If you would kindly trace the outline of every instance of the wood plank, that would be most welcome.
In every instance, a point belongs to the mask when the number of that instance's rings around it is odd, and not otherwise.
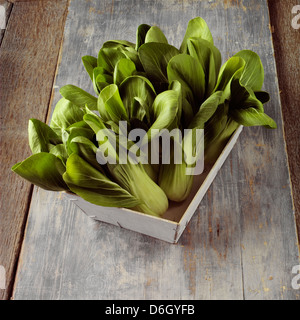
[[[91,91],[90,82],[81,64],[80,57],[86,54],[96,55],[103,42],[110,39],[126,39],[134,42],[136,28],[141,23],[158,24],[173,44],[179,46],[189,19],[198,15],[203,17],[211,28],[217,47],[222,51],[223,61],[237,51],[247,48],[258,52],[262,59],[266,74],[265,89],[270,92],[273,101],[266,106],[266,112],[278,122],[278,130],[267,130],[263,128],[245,128],[237,144],[207,193],[177,245],[173,245],[113,226],[91,220],[73,205],[58,194],[34,188],[26,234],[21,254],[14,294],[14,299],[299,299],[299,294],[291,288],[292,267],[299,262],[295,223],[283,133],[279,94],[269,23],[268,9],[265,1],[183,1],[102,1],[91,1],[71,1],[66,26],[61,65],[56,80],[54,103],[59,99],[58,89],[63,85],[70,83]]]
[[[285,133],[291,179],[293,190],[293,195],[298,232],[298,239],[300,239],[300,138],[300,127],[299,123],[300,113],[300,98],[299,94],[300,90],[300,68],[299,53],[300,33],[300,29],[294,29],[291,24],[292,20],[296,15],[292,13],[292,8],[297,5],[297,1],[290,0],[280,1],[269,0],[270,20],[275,52],[277,70],[278,74],[280,93],[284,123],[284,129]],[[298,0],[298,5],[300,4]]]
[[[27,127],[29,118],[37,118],[44,121],[46,117],[54,79],[63,32],[64,21],[66,16],[66,1],[47,1],[28,3],[15,3],[10,16],[9,24],[5,32],[0,51],[0,81],[1,85],[0,96],[1,105],[0,109],[1,127],[1,180],[0,238],[0,265],[3,265],[6,271],[6,290],[0,290],[0,299],[9,299],[12,293],[16,265],[20,250],[20,246],[23,239],[24,225],[26,220],[32,188],[30,184],[24,181],[10,171],[11,166],[27,157],[30,153],[27,138]]]

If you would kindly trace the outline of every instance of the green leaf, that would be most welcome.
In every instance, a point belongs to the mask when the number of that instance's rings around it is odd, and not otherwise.
[[[193,175],[187,175],[186,172],[187,166],[185,163],[179,164],[175,164],[171,160],[171,164],[163,164],[160,166],[159,177],[159,185],[163,190],[167,196],[169,200],[171,200],[176,202],[180,202],[186,199],[190,193],[194,177]]]
[[[241,109],[241,108],[245,109],[249,107],[254,107],[260,111],[260,112],[264,112],[264,108],[262,102],[258,99],[253,91],[248,86],[248,88],[243,86],[240,81],[240,78],[236,78],[231,81],[231,87],[230,85],[231,90],[230,105],[230,109]]]
[[[21,162],[16,164],[12,167],[12,171],[13,171],[25,179],[34,184],[44,189],[54,191],[69,190],[62,178],[62,175],[65,171],[65,167],[60,159],[54,155],[50,153],[41,152],[33,155]]]
[[[31,119],[29,120],[28,131],[29,145],[32,152],[34,154],[42,152],[49,152],[50,148],[50,144],[54,145],[58,144],[62,142],[61,138],[46,124],[36,119]]]
[[[135,44],[132,43],[127,41],[121,40],[111,40],[104,43],[102,48],[113,48],[117,50],[122,54],[124,55],[124,58],[126,58],[132,61],[135,65],[137,69],[137,70],[142,71],[142,66],[139,59],[138,54],[138,53],[135,49]],[[108,70],[110,69],[108,66]]]
[[[116,162],[120,161],[119,160],[119,157],[116,148],[118,147],[117,146],[110,143],[111,141],[115,141],[116,143],[116,136],[112,131],[107,128],[99,116],[98,115],[89,113],[84,116],[84,121],[89,125],[96,135],[96,137],[100,147],[103,143],[104,144],[108,153],[108,156]]]
[[[55,107],[54,111],[51,118],[50,127],[60,136],[62,135],[62,131],[66,129],[70,126],[78,122],[83,120],[84,111],[79,108],[79,107],[68,100],[64,98],[63,98],[58,101],[58,102]]]
[[[185,35],[183,41],[181,45],[180,50],[182,53],[187,53],[188,47],[187,43],[189,38],[193,37],[194,38],[200,38],[208,41],[209,42],[213,44],[213,38],[211,33],[205,20],[200,17],[198,17],[189,21]]]
[[[205,124],[204,131],[205,129],[205,151],[208,146],[213,146],[214,142],[214,141],[222,132],[226,127],[227,121],[228,123],[229,102],[225,101],[219,105],[216,111],[213,115]]]
[[[187,42],[188,46],[188,50],[190,55],[195,58],[199,61],[204,71],[206,80],[206,97],[208,97],[213,91],[217,82],[219,72],[221,65],[221,55],[219,50],[211,43],[206,40],[199,38],[189,38]]]
[[[68,157],[68,154],[66,148],[64,144],[58,144],[52,148],[51,149],[49,152],[57,157],[65,164]]]
[[[151,130],[156,129],[167,129],[173,122],[177,114],[179,105],[180,104],[179,100],[180,98],[178,92],[172,90],[168,90],[159,94],[155,99],[152,107],[154,115],[154,119],[153,123],[148,132],[148,137],[152,139],[156,136],[151,134]]]
[[[97,134],[99,130],[106,129],[106,127],[101,118],[97,115],[92,112],[88,113],[83,117],[84,120],[90,127],[94,132],[96,134]]]
[[[110,172],[122,187],[127,190],[134,196],[142,202],[135,209],[144,213],[156,216],[162,216],[168,207],[168,200],[164,192],[149,176],[146,172],[143,165],[139,164],[132,164],[129,162],[126,164],[108,165]]]
[[[105,127],[106,125],[107,129],[110,129],[117,134],[118,134],[120,129],[119,127],[119,123],[115,123],[114,121],[110,120],[105,122]]]
[[[244,126],[264,126],[268,128],[274,129],[277,128],[276,122],[271,118],[263,112],[261,112],[255,108],[251,107],[250,108],[244,109],[235,109],[230,111],[230,114],[233,119],[240,124]]]
[[[147,43],[143,45],[139,48],[139,54],[140,60],[143,66],[148,78],[153,82],[163,82],[168,83],[167,70],[167,66],[169,62],[172,58],[180,53],[175,47],[165,43],[155,43]]]
[[[76,136],[71,140],[71,144],[76,146],[76,154],[77,154],[95,168],[97,169],[104,174],[105,173],[104,169],[98,162],[96,156],[98,148],[95,145],[92,141],[85,137],[81,136]]]
[[[94,73],[95,79],[94,78],[95,88],[97,88],[98,95],[105,87],[106,87],[111,84],[113,84],[113,77],[110,75],[103,73],[105,74],[98,74]],[[96,69],[98,69],[97,67]]]
[[[98,67],[101,67],[105,69],[109,74],[112,74],[114,70],[115,66],[119,60],[126,57],[118,48],[110,47],[105,47],[107,48],[103,48],[99,51],[97,63]]]
[[[97,83],[96,80],[99,74],[100,75],[106,74],[107,71],[102,67],[95,67],[93,70],[92,75],[92,79],[94,92],[95,92],[98,96],[102,88],[102,86]],[[108,82],[107,85],[109,84]]]
[[[172,130],[172,127],[183,129],[183,128],[187,128],[190,122],[194,116],[193,109],[191,105],[183,94],[182,87],[181,83],[177,80],[173,80],[169,86],[169,89],[177,92],[179,100],[178,101],[178,111],[174,122],[171,126],[170,130]]]
[[[109,84],[113,84],[113,76],[109,75],[104,73],[105,74],[98,74],[96,78],[96,82],[98,86],[99,84],[100,83],[107,83],[109,86]],[[102,87],[101,90],[103,89]]]
[[[177,80],[181,83],[182,87],[183,94],[196,110],[198,109],[204,97],[205,91],[205,75],[202,67],[198,60],[189,55],[185,54],[179,54],[171,59],[168,65],[167,70],[168,78],[170,82]]]
[[[243,50],[234,55],[236,56],[234,57],[241,57],[245,62],[245,66],[242,74],[240,78],[240,80],[241,84],[252,89],[254,91],[260,91],[262,87],[264,80],[264,71],[262,63],[260,58],[255,52],[248,50]]]
[[[154,100],[156,95],[155,91],[151,83],[147,78],[140,76],[132,76],[126,78],[121,84],[119,89],[121,97],[130,119],[136,118],[142,121],[145,115],[146,115],[148,122],[150,122],[150,111]]]
[[[138,50],[140,46],[144,44],[145,42],[145,38],[148,31],[151,27],[151,26],[146,24],[142,24],[138,26],[136,34],[136,45],[135,49]]]
[[[136,97],[134,97],[133,100],[133,102],[130,107],[130,111],[132,116],[130,118],[130,124],[135,128],[142,127],[146,125],[143,122],[145,116],[148,123],[150,122],[150,116],[148,108],[148,106],[145,101],[140,98]],[[138,127],[134,125],[137,123],[139,123]]]
[[[83,136],[74,136],[76,137],[72,138],[71,143],[75,143],[82,144],[89,146],[90,148],[93,152],[95,155],[97,152],[97,148],[93,142],[89,139]]]
[[[97,205],[109,207],[124,207],[129,208],[137,206],[141,202],[116,183],[112,181],[76,154],[72,154],[67,160],[66,171],[63,176],[64,180],[67,184],[70,190],[89,202]]]
[[[80,107],[85,107],[87,104],[89,108],[93,110],[97,110],[97,98],[93,96],[87,92],[76,86],[72,85],[65,85],[59,90],[62,96],[76,105]]]
[[[167,44],[168,42],[164,34],[159,27],[155,26],[153,26],[147,31],[145,39],[145,43],[152,42],[165,43]]]
[[[189,103],[185,97],[183,97],[182,100],[182,115],[181,119],[182,125],[183,128],[187,128],[192,120],[194,116],[193,108],[191,104]]]
[[[239,126],[239,124],[230,117],[227,116],[226,105],[224,104],[218,107],[218,111],[221,110],[221,112],[216,112],[216,113],[209,122],[209,125],[206,126],[204,147],[205,145],[204,155],[205,159],[205,163],[209,163],[213,164],[218,158],[221,153],[228,142],[229,139]],[[225,116],[223,112],[223,111],[225,111]]]
[[[200,107],[199,110],[193,118],[189,126],[189,129],[204,129],[204,126],[207,121],[213,116],[222,100],[222,96],[223,92],[221,91],[217,91],[204,101]]]
[[[173,125],[170,126],[170,130],[172,130],[172,128],[181,128],[182,107],[183,102],[182,87],[180,82],[176,80],[174,82],[173,80],[169,86],[169,90],[173,90],[177,93],[178,99],[178,107],[176,115],[174,120]]]
[[[230,89],[231,81],[235,78],[239,78],[242,73],[244,69],[245,65],[245,61],[240,57],[232,57],[225,63],[224,63],[220,70],[218,78],[218,81],[215,88],[215,91],[224,91],[224,96],[229,97],[230,95]]]
[[[104,69],[107,73],[111,74],[113,72],[113,68],[107,58],[106,53],[102,50],[104,49],[100,49],[99,53],[98,54],[97,62],[97,66]]]
[[[134,48],[130,47],[122,47],[118,49],[126,58],[130,60],[135,64],[137,71],[144,72],[143,67],[140,61],[138,53]]]
[[[98,100],[98,110],[102,119],[105,121],[107,121],[111,120],[115,122],[118,122],[122,120],[128,120],[128,118],[126,110],[121,99],[117,85],[113,84],[111,84],[103,89],[100,94]]]
[[[124,48],[129,47],[134,49],[135,48],[135,44],[131,42],[124,40],[108,40],[110,41],[106,41],[103,45],[102,48]]]
[[[70,130],[70,135],[69,133],[68,139],[66,145],[67,151],[70,156],[73,153],[78,153],[77,144],[73,143],[72,142],[72,141],[74,138],[79,136],[84,137],[90,140],[92,140],[94,133],[92,129],[91,128],[73,127]]]
[[[127,59],[120,59],[116,65],[114,71],[113,77],[113,81],[116,85],[120,85],[123,80],[132,75],[136,72],[136,68],[134,63],[131,60]]]
[[[87,55],[82,57],[82,61],[85,68],[91,79],[92,81],[93,79],[93,70],[96,66],[97,68],[97,58],[96,58],[92,56]]]
[[[219,106],[223,102],[223,98],[222,96],[223,92],[219,91],[211,95],[208,99],[203,102],[198,111],[194,117],[189,125],[189,129],[188,133],[184,135],[183,143],[186,163],[190,164],[194,161],[197,161],[201,155],[200,148],[204,146],[204,141],[200,134],[198,141],[194,139],[197,135],[196,129],[205,129],[205,124],[212,118]]]
[[[73,128],[84,128],[89,129],[90,127],[86,124],[84,120],[80,121],[79,121],[73,124],[72,123],[69,127],[68,126],[66,130],[69,131]],[[83,117],[82,118],[83,120]]]

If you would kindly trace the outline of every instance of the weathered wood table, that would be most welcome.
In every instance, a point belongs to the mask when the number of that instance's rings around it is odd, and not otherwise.
[[[21,233],[26,220],[25,232],[16,241],[23,241],[19,258],[17,250],[6,255],[1,253],[0,258],[16,256],[17,265],[8,267],[9,272],[7,298],[20,299],[299,299],[300,291],[293,288],[291,284],[293,278],[292,267],[300,264],[296,224],[283,128],[281,106],[270,26],[267,1],[178,1],[170,0],[156,1],[140,0],[120,1],[72,0],[68,6],[67,1],[51,1],[14,4],[13,10],[26,11],[26,19],[36,19],[45,25],[45,34],[39,34],[39,30],[25,30],[11,17],[1,45],[0,58],[2,70],[7,72],[0,75],[6,89],[13,85],[16,92],[24,90],[22,78],[4,65],[10,63],[12,68],[31,67],[31,61],[38,58],[39,68],[33,66],[31,76],[27,77],[27,81],[32,81],[30,92],[25,92],[26,106],[17,99],[12,109],[13,90],[1,93],[1,118],[10,119],[7,123],[1,122],[1,157],[5,156],[3,146],[8,153],[8,144],[17,151],[5,161],[6,169],[30,154],[26,147],[27,139],[26,126],[29,118],[34,117],[48,121],[51,115],[51,108],[47,111],[48,104],[53,107],[60,97],[58,89],[65,84],[74,84],[91,92],[89,80],[81,62],[81,55],[96,55],[105,40],[124,39],[134,42],[136,28],[141,22],[161,26],[171,44],[180,45],[188,21],[195,16],[201,16],[207,21],[224,61],[240,49],[252,49],[260,55],[265,69],[265,80],[264,89],[271,93],[271,101],[266,106],[266,112],[278,123],[278,129],[244,128],[239,140],[202,201],[178,243],[174,245],[104,223],[93,221],[60,194],[33,187],[11,173],[5,172],[4,180],[11,185],[1,186],[1,210],[8,213],[15,205],[21,213],[29,210],[28,219],[16,219]],[[31,50],[26,46],[36,38],[45,37],[45,44]],[[27,60],[14,49],[23,45],[28,55]],[[30,15],[30,7],[41,9],[40,16]],[[53,85],[52,99],[42,88]],[[64,35],[59,58],[54,48],[59,48],[63,29]],[[5,233],[6,221],[3,217],[0,221],[1,232]],[[52,60],[57,62],[57,76],[53,82],[54,72]],[[9,33],[15,33],[14,41],[8,42]],[[4,105],[9,100],[10,109]],[[18,127],[20,117],[24,122]],[[0,248],[4,252],[5,242]],[[61,10],[54,10],[55,4]],[[60,24],[54,28],[53,23]],[[0,265],[6,264],[0,260]]]

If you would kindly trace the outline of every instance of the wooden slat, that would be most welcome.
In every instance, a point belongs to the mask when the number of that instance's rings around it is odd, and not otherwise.
[[[300,63],[299,56],[300,30],[292,27],[292,20],[296,15],[292,13],[292,9],[296,4],[300,5],[299,1],[288,0],[282,1],[269,0],[269,5],[271,25],[279,82],[280,93],[283,115],[286,141],[292,185],[296,219],[298,228],[298,239],[300,239],[300,138],[300,126],[299,122],[300,114],[300,79]],[[300,18],[297,23],[300,24]]]
[[[236,146],[216,178],[177,245],[173,245],[113,226],[91,220],[58,194],[34,188],[26,234],[21,254],[14,294],[14,299],[227,299],[299,299],[299,293],[291,288],[292,267],[299,262],[295,223],[283,133],[280,103],[270,31],[267,5],[265,1],[195,1],[183,2],[135,0],[126,1],[99,1],[71,1],[65,31],[62,60],[56,82],[54,103],[59,99],[58,88],[69,83],[91,90],[89,79],[81,64],[80,57],[86,54],[96,55],[105,39],[126,39],[134,42],[136,27],[141,23],[157,24],[164,30],[170,42],[178,46],[183,36],[188,20],[198,15],[202,16],[211,28],[217,47],[221,50],[224,60],[240,49],[252,49],[261,55],[266,74],[265,89],[270,92],[272,100],[266,107],[266,112],[277,120],[278,127],[275,131],[262,128],[245,128]]]
[[[1,144],[1,179],[0,242],[0,265],[3,265],[6,271],[6,290],[0,290],[0,299],[10,299],[15,271],[21,243],[23,239],[24,224],[26,220],[31,193],[31,185],[11,172],[10,167],[30,155],[27,138],[27,127],[29,118],[37,118],[45,122],[52,89],[59,51],[62,39],[64,22],[67,12],[66,7],[67,1],[60,1],[47,1],[28,3],[15,3],[13,7],[0,49],[0,78],[1,88],[0,92]]]

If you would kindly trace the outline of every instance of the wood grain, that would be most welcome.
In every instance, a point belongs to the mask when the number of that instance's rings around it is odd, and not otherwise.
[[[269,4],[271,27],[274,45],[277,69],[279,80],[280,95],[281,99],[284,123],[284,126],[289,163],[293,193],[295,212],[298,230],[298,239],[300,239],[300,126],[299,122],[300,114],[300,80],[300,62],[299,57],[300,29],[294,29],[291,24],[292,18],[296,15],[292,14],[292,9],[296,4],[300,5],[300,2],[292,0],[280,1],[269,0]]]
[[[29,118],[35,118],[45,121],[52,89],[63,32],[67,1],[43,1],[28,3],[15,3],[13,7],[0,49],[0,67],[1,71],[0,78],[1,87],[0,96],[1,105],[0,109],[1,127],[1,170],[0,174],[1,178],[0,192],[1,196],[0,223],[0,264],[6,268],[6,290],[0,290],[0,299],[9,299],[11,295],[16,264],[18,258],[30,201],[32,186],[11,172],[10,167],[30,155],[27,138],[27,127]]]
[[[73,205],[58,194],[34,188],[27,228],[20,259],[14,293],[14,299],[299,299],[299,293],[291,288],[292,266],[299,264],[299,257],[282,123],[281,110],[267,5],[265,1],[149,1],[89,1],[71,1],[65,29],[62,59],[55,85],[54,104],[59,98],[58,90],[63,85],[70,83],[91,91],[89,79],[80,61],[81,55],[96,55],[103,42],[110,39],[125,39],[135,42],[135,30],[140,23],[156,24],[160,26],[172,44],[179,46],[188,21],[198,15],[204,17],[211,29],[217,46],[222,52],[223,62],[234,53],[242,49],[252,49],[260,55],[265,69],[265,90],[270,92],[272,98],[265,111],[277,121],[279,129],[245,128],[238,142],[201,203],[177,245],[173,245],[113,226],[91,220]]]

